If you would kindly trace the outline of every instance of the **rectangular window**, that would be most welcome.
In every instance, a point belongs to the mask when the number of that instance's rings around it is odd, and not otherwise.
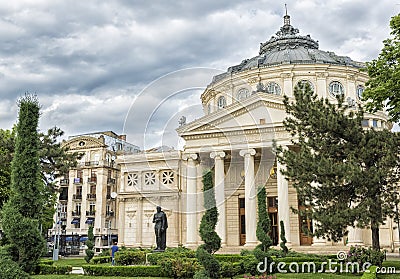
[[[369,120],[363,119],[365,120],[362,120],[361,124],[363,128],[364,127],[369,127]]]
[[[81,203],[76,203],[75,207],[75,211],[78,216],[81,215]]]
[[[371,126],[375,127],[378,127],[378,121],[374,119],[372,124],[374,124]]]

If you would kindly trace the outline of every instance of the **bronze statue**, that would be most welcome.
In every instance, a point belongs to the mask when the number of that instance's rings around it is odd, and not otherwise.
[[[160,206],[157,206],[157,212],[154,214],[153,219],[153,223],[155,223],[155,228],[156,242],[157,246],[155,250],[153,250],[157,252],[161,252],[165,251],[166,245],[166,231],[168,227],[167,218],[166,214],[162,211]]]

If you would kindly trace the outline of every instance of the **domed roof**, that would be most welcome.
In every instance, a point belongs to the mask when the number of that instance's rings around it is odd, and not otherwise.
[[[365,67],[364,63],[354,61],[350,58],[346,56],[339,56],[332,52],[319,50],[318,42],[312,39],[309,35],[303,36],[298,34],[299,30],[293,27],[290,23],[290,16],[286,14],[284,17],[284,24],[277,33],[264,43],[260,43],[260,48],[259,55],[255,57],[243,60],[240,64],[228,68],[227,72],[214,77],[213,82],[214,82],[223,78],[228,74],[242,71],[254,68],[284,64],[333,64],[361,68]]]

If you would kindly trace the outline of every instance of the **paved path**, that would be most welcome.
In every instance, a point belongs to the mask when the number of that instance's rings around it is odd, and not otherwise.
[[[84,271],[82,267],[72,267],[72,272],[71,270],[70,274],[82,274],[83,276],[84,272]]]

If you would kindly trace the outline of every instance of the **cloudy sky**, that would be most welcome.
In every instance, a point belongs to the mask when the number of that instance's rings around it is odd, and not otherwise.
[[[183,114],[190,121],[202,115],[199,94],[211,80],[212,76],[243,60],[257,55],[260,42],[265,42],[280,28],[285,11],[283,3],[287,3],[292,24],[304,35],[309,34],[320,43],[320,49],[332,51],[359,61],[368,61],[377,57],[382,47],[382,40],[389,36],[389,22],[391,17],[400,12],[400,1],[386,0],[358,0],[214,1],[162,1],[110,0],[106,1],[28,0],[16,0],[0,2],[0,128],[9,129],[16,122],[17,114],[16,100],[26,92],[36,93],[42,105],[40,129],[45,130],[56,125],[70,135],[108,130],[127,134],[130,142],[146,148],[161,144],[178,145],[175,129],[178,125],[178,120]]]

